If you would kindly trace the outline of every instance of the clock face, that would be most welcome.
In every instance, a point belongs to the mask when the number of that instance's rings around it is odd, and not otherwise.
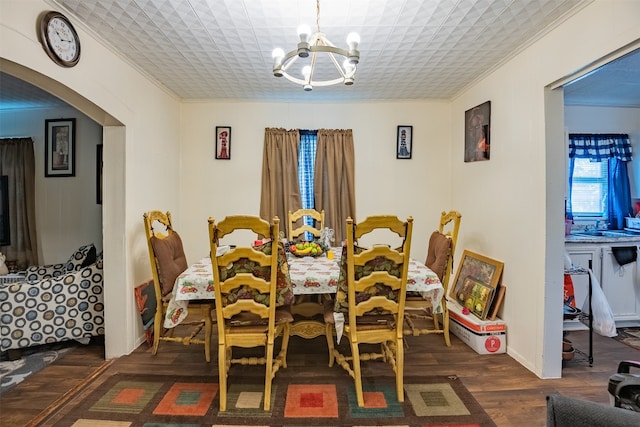
[[[48,55],[57,63],[62,66],[69,67],[75,66],[78,63],[80,55],[80,44],[78,36],[74,28],[65,16],[57,12],[49,12],[42,19],[40,25],[40,35],[43,46]]]

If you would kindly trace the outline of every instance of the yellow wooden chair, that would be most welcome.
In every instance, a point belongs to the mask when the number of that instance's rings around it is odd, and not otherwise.
[[[447,307],[446,298],[450,276],[453,272],[453,259],[462,215],[456,211],[442,211],[438,230],[434,231],[430,237],[425,265],[435,272],[441,281],[444,289],[444,293],[441,301],[442,313],[434,313],[435,310],[430,301],[426,300],[419,295],[408,294],[406,301],[406,313],[405,317],[407,328],[405,334],[417,336],[424,334],[443,334],[446,346],[451,346],[449,330],[449,311]]]
[[[403,377],[404,364],[403,325],[405,299],[410,252],[413,218],[402,221],[395,216],[380,215],[368,217],[363,221],[355,225],[351,218],[346,219],[347,245],[343,253],[346,258],[346,281],[339,280],[333,312],[344,312],[346,308],[343,333],[344,337],[350,341],[351,355],[344,355],[335,347],[331,348],[330,367],[333,363],[333,359],[354,378],[357,402],[360,407],[364,406],[361,372],[361,362],[380,359],[388,363],[394,371],[396,378],[397,398],[399,402],[404,402]],[[402,243],[396,250],[387,244],[375,244],[367,248],[358,246],[358,241],[363,235],[383,229],[387,229],[401,237]],[[360,345],[380,344],[379,352],[361,352]],[[333,332],[330,327],[332,316],[324,315],[327,322],[327,339]]]
[[[324,228],[325,215],[324,210],[321,211],[317,211],[313,209],[300,209],[292,213],[290,210],[288,213],[288,237],[289,241],[293,241],[306,232],[310,232],[315,238],[319,238],[321,236],[321,232]],[[311,217],[315,223],[314,227],[304,223],[304,217]]]
[[[278,257],[285,254],[279,251],[278,237],[279,229],[279,219],[275,217],[272,225],[257,216],[228,216],[217,224],[213,218],[208,219],[218,333],[218,355],[220,398],[220,411],[226,411],[227,389],[227,379],[231,365],[266,365],[263,409],[270,410],[271,400],[271,385],[276,373],[281,367],[286,368],[286,356],[290,332],[290,322],[294,319],[285,307],[277,307],[277,291]],[[258,247],[247,246],[233,246],[225,253],[218,254],[221,239],[238,230],[248,230],[272,240]],[[233,358],[233,347],[249,348],[265,346],[264,357],[249,357]],[[281,351],[274,357],[274,342],[277,336],[282,336]]]
[[[214,308],[214,302],[199,300],[189,301],[188,307],[190,314],[187,319],[174,328],[165,328],[163,324],[176,279],[188,266],[181,239],[178,233],[173,229],[171,213],[154,210],[143,214],[144,222],[157,305],[153,328],[153,356],[157,353],[160,341],[177,342],[185,345],[196,344],[204,344],[206,361],[210,362],[212,326],[212,312]],[[193,319],[191,313],[199,313],[200,319]],[[196,337],[204,327],[204,338]],[[178,335],[178,331],[184,333]]]

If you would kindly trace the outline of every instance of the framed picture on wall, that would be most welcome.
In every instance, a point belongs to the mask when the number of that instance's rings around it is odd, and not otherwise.
[[[46,119],[45,124],[45,177],[71,177],[75,176],[75,118],[69,119]]]
[[[103,184],[103,144],[97,145],[96,166],[96,186],[97,204],[102,204]]]
[[[465,147],[464,162],[470,162],[488,160],[490,159],[490,126],[491,102],[488,101],[465,112]]]
[[[222,159],[226,160],[230,159],[231,149],[231,127],[225,126],[216,126],[216,159]]]
[[[412,130],[413,126],[402,125],[397,127],[397,136],[396,149],[397,153],[396,158],[399,159],[411,159],[412,153]]]

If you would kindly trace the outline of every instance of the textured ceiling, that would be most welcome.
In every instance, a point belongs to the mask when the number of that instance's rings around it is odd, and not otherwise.
[[[360,60],[354,86],[315,87],[310,93],[283,78],[273,77],[271,52],[275,46],[290,50],[297,44],[296,27],[303,22],[316,30],[316,0],[104,0],[98,1],[50,0],[53,9],[65,12],[76,26],[94,34],[106,45],[148,76],[183,99],[221,99],[327,101],[410,99],[449,99],[496,66],[518,52],[530,42],[591,1],[574,0],[320,0],[319,27],[335,45],[346,48],[346,35],[353,30],[361,34]],[[22,84],[6,75],[0,75],[0,100],[4,105],[9,98],[18,98],[35,103],[39,92],[13,88]],[[598,72],[567,87],[577,103],[593,102],[590,81],[605,72]],[[610,98],[613,94],[610,83],[598,83],[598,89]],[[637,61],[634,75],[628,73],[625,79],[639,81]],[[618,85],[620,95],[631,96],[632,92]],[[617,67],[615,77],[620,79],[626,68]],[[606,101],[595,102],[606,105]]]
[[[273,77],[271,52],[276,46],[291,51],[298,42],[296,29],[303,22],[316,29],[316,0],[104,0],[100,1],[56,0],[57,4],[130,61],[183,99],[322,100],[346,100],[451,98],[489,69],[516,52],[526,43],[584,1],[570,0],[320,0],[319,27],[335,45],[346,47],[346,35],[352,31],[359,32],[361,57],[354,86],[317,87],[310,93],[283,78]]]

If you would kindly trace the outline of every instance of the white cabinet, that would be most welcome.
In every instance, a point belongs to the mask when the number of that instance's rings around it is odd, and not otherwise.
[[[587,270],[589,269],[589,262],[591,261],[591,267],[596,277],[600,277],[601,265],[601,249],[599,245],[593,244],[572,244],[566,245],[566,249],[569,254],[573,265],[581,267]],[[576,307],[581,310],[586,301],[588,296],[589,282],[589,275],[571,275],[574,290]],[[564,320],[564,330],[574,330],[587,329],[587,326],[582,323],[578,318],[571,320]]]
[[[617,326],[640,326],[640,279],[637,267],[637,260],[620,268],[611,251],[611,246],[634,246],[635,242],[614,243],[608,242],[606,243],[567,243],[565,247],[574,265],[588,268],[588,262],[592,260],[592,268],[595,277],[599,282],[602,289],[612,310]],[[577,307],[581,309],[588,295],[588,275],[577,275],[572,277]],[[585,328],[577,321],[565,321],[565,329],[569,330]]]
[[[636,325],[640,324],[640,277],[638,277],[637,261],[620,266],[614,256],[610,245],[604,245],[602,249],[602,268],[600,278],[602,288],[612,310],[617,327],[621,326]]]

